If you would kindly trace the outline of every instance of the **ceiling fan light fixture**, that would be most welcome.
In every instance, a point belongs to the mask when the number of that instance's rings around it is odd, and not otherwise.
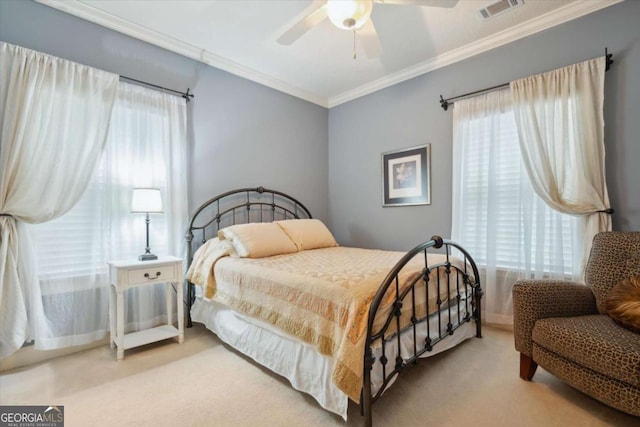
[[[370,17],[373,6],[373,0],[327,0],[327,13],[330,20],[335,26],[341,29],[348,30],[359,29],[365,24]]]

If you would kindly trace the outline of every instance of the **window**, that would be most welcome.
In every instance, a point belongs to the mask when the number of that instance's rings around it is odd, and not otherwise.
[[[165,161],[157,151],[145,146],[135,131],[124,135],[110,131],[106,149],[99,166],[81,199],[69,212],[54,220],[33,227],[41,286],[44,294],[68,292],[66,284],[77,290],[79,283],[85,283],[88,288],[94,287],[96,279],[104,286],[108,285],[107,261],[112,259],[134,258],[144,251],[146,230],[143,215],[130,213],[130,203],[133,186],[160,186],[165,194],[167,185],[164,179],[148,180],[154,174],[161,176],[166,174]],[[116,130],[127,125],[131,118],[143,114],[149,129],[162,130],[162,117],[155,111],[136,110],[134,106],[118,102],[114,108],[112,128]],[[159,253],[167,253],[166,219],[162,216],[152,215],[150,229],[152,249]],[[162,137],[158,131],[150,137],[155,140]]]
[[[119,259],[134,259],[144,252],[146,232],[144,214],[130,213],[133,187],[155,187],[161,189],[164,214],[150,214],[150,247],[155,254],[182,256],[183,237],[187,215],[186,170],[186,110],[183,99],[145,88],[120,82],[118,97],[112,113],[107,140],[101,161],[81,199],[70,211],[55,220],[31,226],[35,245],[45,316],[50,336],[36,338],[48,348],[82,344],[104,337],[108,330],[109,282],[107,261]],[[126,331],[154,326],[166,320],[166,302],[164,285],[129,290],[127,295],[128,313]]]
[[[452,239],[458,242],[472,255],[480,270],[480,278],[485,294],[485,318],[489,323],[510,324],[512,310],[511,289],[514,282],[524,278],[545,278],[576,279],[580,273],[582,250],[580,219],[559,213],[547,206],[534,192],[521,159],[517,130],[509,91],[499,91],[456,102],[454,110]]]

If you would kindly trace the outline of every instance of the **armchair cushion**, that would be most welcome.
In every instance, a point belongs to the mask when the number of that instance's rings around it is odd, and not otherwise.
[[[591,315],[572,317],[543,319],[536,322],[533,332],[533,341],[538,345],[579,365],[640,388],[640,335],[616,325],[611,318],[605,315]]]
[[[640,333],[640,276],[634,276],[619,283],[610,291],[605,301],[605,305],[607,312],[613,319],[617,323],[633,331]]]

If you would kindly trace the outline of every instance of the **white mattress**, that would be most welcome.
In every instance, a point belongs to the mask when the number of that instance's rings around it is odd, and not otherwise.
[[[305,392],[314,397],[323,408],[339,415],[347,421],[348,397],[332,383],[333,359],[318,353],[314,347],[268,324],[237,312],[221,304],[198,297],[191,310],[192,320],[203,324],[227,344],[274,372],[287,378],[295,389]],[[425,353],[422,357],[429,357],[451,348],[468,338],[475,336],[475,322],[467,322],[457,329],[453,335],[447,336],[430,352]],[[371,374],[373,394],[381,387],[383,380],[380,364],[376,363]],[[409,331],[401,336],[402,354],[413,354],[413,333]],[[425,322],[417,328],[417,342],[423,343],[427,335],[427,328]],[[386,346],[386,357],[392,362],[395,358],[396,339]],[[435,314],[430,320],[431,337],[438,328],[438,319]],[[446,335],[447,312],[442,318],[442,336]],[[452,320],[457,318],[457,307],[451,307]],[[374,354],[378,361],[381,349],[374,348]],[[393,369],[393,363],[389,362],[388,370]]]

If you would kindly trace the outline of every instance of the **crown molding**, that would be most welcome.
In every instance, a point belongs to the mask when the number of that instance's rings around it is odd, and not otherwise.
[[[432,59],[420,63],[338,95],[329,98],[327,108],[331,108],[404,81],[468,58],[558,25],[624,1],[625,0],[594,0],[592,1],[577,1],[532,19],[514,27],[504,30],[457,49],[442,54]]]
[[[79,1],[57,0],[35,0],[39,3],[59,10],[146,42],[241,77],[318,105],[327,108],[327,99],[316,94],[305,91],[285,82],[234,62],[192,45],[105,12],[90,5]]]
[[[604,0],[576,1],[516,26],[484,38],[463,47],[441,54],[434,58],[404,69],[356,88],[328,98],[303,90],[283,81],[239,64],[202,49],[102,11],[81,1],[55,0],[36,0],[37,2],[149,43],[271,88],[326,108],[331,108],[407,80],[487,51],[563,23],[624,1],[625,0]]]

